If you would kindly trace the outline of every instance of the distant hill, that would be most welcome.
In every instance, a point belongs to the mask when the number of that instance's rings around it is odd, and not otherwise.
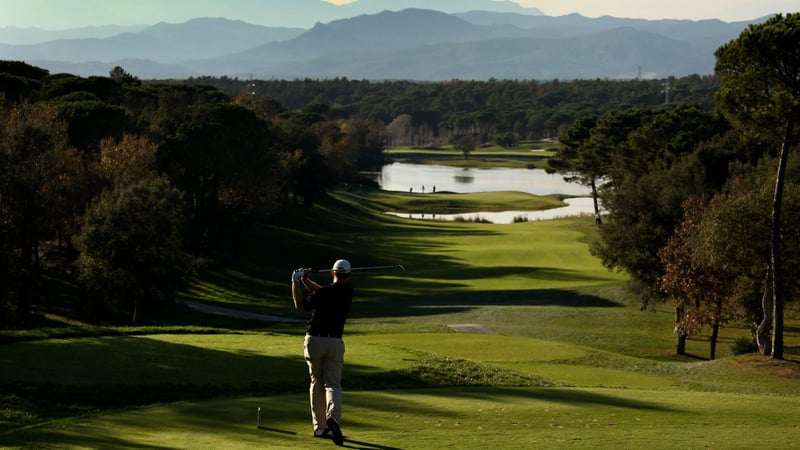
[[[125,32],[102,38],[93,38],[60,39],[36,44],[22,45],[0,45],[0,58],[33,61],[67,62],[71,63],[90,62],[115,62],[126,59],[148,59],[154,62],[171,63],[187,59],[216,57],[235,52],[267,42],[292,39],[302,34],[306,30],[300,29],[262,27],[243,22],[224,19],[199,18],[180,24],[161,23],[133,32]]]
[[[261,68],[282,71],[280,78],[299,78],[311,73],[320,78],[341,77],[375,79],[410,79],[443,80],[456,79],[485,80],[490,78],[507,79],[560,79],[635,78],[640,65],[660,74],[713,73],[713,59],[697,52],[684,43],[630,28],[620,28],[570,39],[555,40],[532,38],[499,38],[470,42],[450,43],[384,52],[375,52],[354,57],[319,57],[311,60]]]
[[[595,18],[588,18],[579,14],[571,14],[560,16],[543,16],[503,13],[488,11],[472,11],[463,13],[453,14],[473,24],[490,26],[500,24],[510,25],[536,33],[536,37],[546,37],[559,38],[568,37],[621,27],[631,27],[641,30],[661,34],[674,39],[687,40],[710,37],[732,39],[751,23],[763,21],[767,18],[755,18],[751,21],[729,23],[714,19],[696,21],[671,19],[663,20],[655,20],[620,18],[606,16]]]
[[[243,20],[249,23],[269,27],[310,29],[316,23],[324,23],[365,14],[376,14],[385,10],[397,11],[410,8],[430,9],[450,14],[471,11],[490,11],[542,15],[537,8],[525,8],[512,1],[480,0],[359,0],[340,6],[321,0],[100,0],[24,0],[30,11],[41,11],[51,17],[70,16],[81,16],[90,19],[92,25],[131,24],[146,26],[157,22],[180,23],[199,17],[222,17],[234,20]],[[26,44],[44,42],[40,40],[32,41],[6,40],[0,28],[0,43]],[[59,36],[54,32],[50,40],[88,36]],[[0,8],[0,13],[13,18],[14,14],[6,8]]]
[[[352,17],[362,14],[375,14],[382,11],[398,11],[406,9],[429,9],[451,14],[462,13],[472,11],[489,11],[501,13],[512,13],[539,16],[544,15],[538,8],[524,7],[513,1],[501,0],[359,0],[339,7],[345,14],[338,18]]]
[[[385,11],[317,24],[309,29],[264,27],[236,20],[217,18],[201,18],[178,24],[161,23],[133,32],[126,32],[102,38],[63,39],[31,45],[0,45],[0,59],[22,60],[55,72],[67,72],[79,75],[105,75],[116,65],[143,79],[182,78],[200,75],[267,78],[326,78],[439,80],[504,78],[522,79],[633,78],[641,73],[649,77],[681,76],[713,73],[715,49],[734,38],[751,22],[727,23],[716,20],[697,21],[624,19],[611,17],[589,18],[575,14],[557,17],[494,11],[471,11],[455,14],[409,7],[401,11]],[[516,9],[522,8],[511,2],[492,2]],[[472,0],[456,4],[486,4],[485,0]],[[370,0],[373,6],[390,0]]]
[[[45,30],[37,28],[7,27],[0,27],[0,45],[26,45],[35,44],[62,39],[105,38],[124,33],[135,33],[147,27],[145,25],[125,26],[110,25],[106,26],[85,27],[62,30]]]

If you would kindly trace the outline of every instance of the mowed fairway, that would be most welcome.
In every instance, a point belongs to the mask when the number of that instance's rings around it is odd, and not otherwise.
[[[630,371],[600,375],[588,368],[566,363],[592,351],[581,347],[522,338],[490,335],[419,333],[348,338],[348,380],[351,384],[345,395],[345,431],[349,448],[481,448],[489,444],[499,448],[722,448],[753,448],[768,442],[767,448],[790,448],[799,444],[797,396],[702,391],[683,384],[700,363],[686,364],[683,376],[668,377]],[[306,392],[265,396],[226,398],[197,402],[182,402],[98,414],[83,418],[57,421],[17,432],[16,440],[23,436],[31,448],[319,448],[332,443],[310,438]],[[467,386],[401,389],[359,390],[354,378],[365,380],[388,371],[414,367],[423,352],[434,349],[460,357],[471,353],[475,361],[503,365],[518,363],[533,364],[517,370],[538,376],[537,367],[548,368],[544,372],[563,375],[562,383],[596,374],[595,387],[575,387],[565,383],[548,386]],[[220,352],[216,359],[237,365],[228,369],[228,382],[270,377],[294,387],[293,377],[304,378],[303,361],[294,353],[298,337],[248,334],[204,336],[188,335],[160,335],[136,338],[126,345],[137,351],[150,345],[183,346],[181,354],[194,347],[207,356]],[[196,382],[224,383],[218,378],[223,367],[211,360],[206,371],[198,360],[173,364],[174,374],[191,378]],[[154,367],[128,374],[156,384],[167,381],[179,384],[177,379],[147,379],[147,371],[159,372]],[[113,358],[97,366],[124,364]],[[238,360],[245,356],[254,359],[249,366]],[[79,385],[85,384],[76,378],[64,382]],[[520,348],[532,352],[523,357]],[[107,382],[115,383],[123,380],[112,378]],[[242,373],[241,368],[257,373]]]
[[[540,388],[449,388],[444,389],[385,391],[351,391],[346,394],[345,446],[349,448],[409,449],[478,448],[518,449],[531,448],[593,448],[616,449],[667,448],[717,448],[721,449],[794,448],[798,446],[797,410],[796,399],[725,393],[693,393],[682,391]],[[219,449],[264,448],[289,449],[334,447],[331,442],[310,438],[305,393],[255,398],[228,399],[157,406],[42,427],[37,431],[34,446],[62,448],[215,448]],[[260,427],[256,428],[258,407],[262,410]]]
[[[792,448],[800,446],[800,372],[796,350],[800,344],[797,315],[787,318],[787,362],[772,362],[756,355],[732,357],[728,345],[749,331],[734,326],[722,330],[717,361],[705,361],[709,343],[701,336],[688,343],[692,358],[675,358],[669,304],[641,312],[637,300],[622,294],[623,276],[606,270],[587,250],[596,230],[591,218],[500,225],[464,223],[422,223],[384,216],[372,205],[375,196],[338,193],[339,204],[321,206],[291,227],[271,227],[251,241],[238,262],[210,275],[185,293],[187,297],[237,308],[300,319],[306,315],[291,310],[287,280],[293,267],[328,265],[339,257],[348,257],[355,266],[403,264],[407,270],[356,274],[357,299],[347,326],[343,424],[346,447],[368,449],[515,448],[706,449]],[[303,323],[243,323],[239,331],[230,325],[211,334],[157,332],[135,335],[62,338],[18,342],[0,346],[0,383],[27,383],[106,396],[133,392],[142,393],[142,407],[99,408],[79,416],[1,428],[0,446],[15,448],[261,448],[294,449],[333,448],[332,442],[312,438],[307,393],[307,372],[302,356]],[[208,392],[212,398],[160,401],[146,393]],[[314,277],[326,282],[326,273]]]

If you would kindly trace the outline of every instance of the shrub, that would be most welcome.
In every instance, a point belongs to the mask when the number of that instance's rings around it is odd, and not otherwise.
[[[752,337],[743,336],[738,338],[731,344],[730,348],[733,355],[741,355],[750,353],[754,353],[758,350],[758,346]]]

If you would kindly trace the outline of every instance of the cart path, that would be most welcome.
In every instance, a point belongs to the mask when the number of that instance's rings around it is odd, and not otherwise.
[[[182,298],[178,298],[175,303],[183,305],[194,311],[208,314],[212,314],[239,319],[254,320],[269,322],[294,323],[301,323],[306,322],[306,320],[269,315],[245,311],[203,303]],[[448,327],[457,332],[491,334],[497,334],[494,330],[479,324],[447,324]]]
[[[296,323],[306,322],[306,320],[269,315],[256,313],[218,306],[190,300],[182,298],[177,298],[176,303],[183,305],[194,311],[208,314],[212,314],[239,319],[254,320],[269,322]]]
[[[455,331],[460,332],[473,333],[496,334],[496,332],[485,326],[478,324],[448,324],[447,326]]]

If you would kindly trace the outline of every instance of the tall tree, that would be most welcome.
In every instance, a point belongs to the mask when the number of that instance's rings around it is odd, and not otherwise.
[[[181,249],[182,238],[183,204],[182,194],[170,185],[166,178],[147,177],[120,183],[98,196],[84,215],[82,229],[74,242],[80,253],[77,262],[78,280],[83,292],[99,300],[95,304],[107,305],[124,312],[130,324],[139,324],[144,317],[171,310],[175,295],[189,266],[189,260]]]
[[[599,119],[597,115],[590,115],[578,119],[559,139],[562,145],[555,157],[548,160],[548,172],[555,172],[567,175],[563,178],[569,182],[575,182],[591,188],[595,214],[599,213],[598,194],[598,181],[606,174],[607,158],[600,153],[605,147],[598,147],[592,139],[592,132],[595,128]]]
[[[318,197],[328,185],[330,178],[321,150],[320,134],[312,132],[314,128],[325,120],[321,117],[313,114],[299,113],[297,114],[288,114],[277,123],[279,130],[281,145],[288,150],[287,164],[285,168],[287,180],[285,184],[288,188],[286,192],[293,194],[296,203],[298,197],[302,197],[305,207],[312,207]]]
[[[187,194],[191,210],[189,219],[192,230],[191,240],[196,251],[220,245],[228,219],[234,220],[258,206],[271,207],[272,196],[267,194],[267,186],[278,177],[277,167],[274,163],[277,158],[271,151],[276,139],[267,124],[251,110],[243,106],[232,104],[213,104],[190,108],[185,120],[159,147],[158,158],[161,169],[169,174],[175,184]]]
[[[772,359],[783,359],[784,351],[783,341],[785,292],[781,240],[781,215],[786,166],[790,151],[797,145],[800,119],[800,13],[792,13],[785,15],[779,14],[760,24],[751,25],[737,38],[719,48],[715,53],[717,60],[715,69],[724,84],[717,96],[717,103],[721,111],[735,124],[748,133],[763,134],[772,134],[779,149],[779,158],[772,204],[771,241],[771,260],[773,303],[773,332]]]
[[[760,353],[766,355],[771,355],[772,304],[773,298],[769,274],[771,262],[771,200],[774,190],[769,174],[773,171],[774,158],[769,158],[754,167],[747,165],[747,170],[735,176],[723,192],[714,197],[704,215],[694,252],[706,265],[720,267],[736,274],[736,301],[743,305],[753,329],[754,337]],[[796,273],[798,269],[798,252],[800,248],[800,212],[797,182],[790,182],[785,186],[784,207],[781,227],[784,268],[788,273]],[[800,281],[793,277],[787,277],[786,287],[791,298],[795,297]],[[797,180],[798,161],[794,161],[788,169],[789,180]]]
[[[385,126],[379,122],[360,119],[351,119],[341,122],[340,127],[344,133],[343,140],[344,145],[353,153],[353,157],[348,167],[350,173],[346,174],[355,177],[355,171],[378,171],[386,162],[384,151],[386,144]]]
[[[100,155],[98,167],[102,177],[111,182],[142,178],[155,174],[156,152],[157,146],[143,137],[127,134],[117,141],[108,137],[100,142]]]
[[[599,238],[591,250],[608,267],[626,271],[632,277],[630,286],[638,292],[644,303],[662,300],[657,284],[658,277],[662,275],[663,267],[657,253],[666,242],[683,216],[682,203],[692,195],[703,193],[709,186],[707,160],[695,152],[695,147],[716,137],[722,131],[713,115],[696,111],[692,108],[680,108],[675,110],[612,112],[602,116],[592,134],[597,146],[606,146],[608,164],[607,181],[601,192],[601,200],[610,218],[598,232]],[[670,128],[665,130],[661,123],[670,123]]]
[[[109,78],[118,81],[123,84],[139,85],[142,83],[138,78],[124,70],[121,66],[115,66],[109,73]]]
[[[715,359],[717,340],[721,326],[738,316],[739,309],[731,297],[736,285],[734,273],[721,265],[707,264],[705,259],[697,255],[699,247],[698,240],[704,213],[707,209],[709,201],[706,197],[695,196],[688,199],[684,204],[685,215],[675,232],[668,240],[666,245],[658,251],[664,266],[664,274],[659,280],[660,287],[674,299],[676,311],[676,322],[675,331],[678,338],[676,353],[685,354],[685,339],[707,326],[711,328],[709,359]]]
[[[101,140],[109,137],[120,138],[123,134],[132,130],[132,121],[127,111],[118,106],[94,100],[86,101],[64,101],[54,102],[55,107],[62,119],[67,123],[69,140],[71,145],[94,156],[97,152]]]
[[[80,185],[80,156],[67,145],[66,125],[59,120],[54,110],[42,104],[22,104],[0,111],[0,218],[0,236],[7,265],[0,268],[0,279],[4,278],[9,281],[10,291],[9,297],[15,306],[10,325],[25,328],[30,326],[31,307],[40,299],[39,288],[41,281],[41,245],[43,241],[57,239],[57,224],[65,224],[76,211],[68,207],[72,197],[71,192]]]
[[[474,137],[468,134],[459,137],[453,142],[454,148],[461,151],[465,160],[469,159],[469,155],[474,151],[477,145]]]

